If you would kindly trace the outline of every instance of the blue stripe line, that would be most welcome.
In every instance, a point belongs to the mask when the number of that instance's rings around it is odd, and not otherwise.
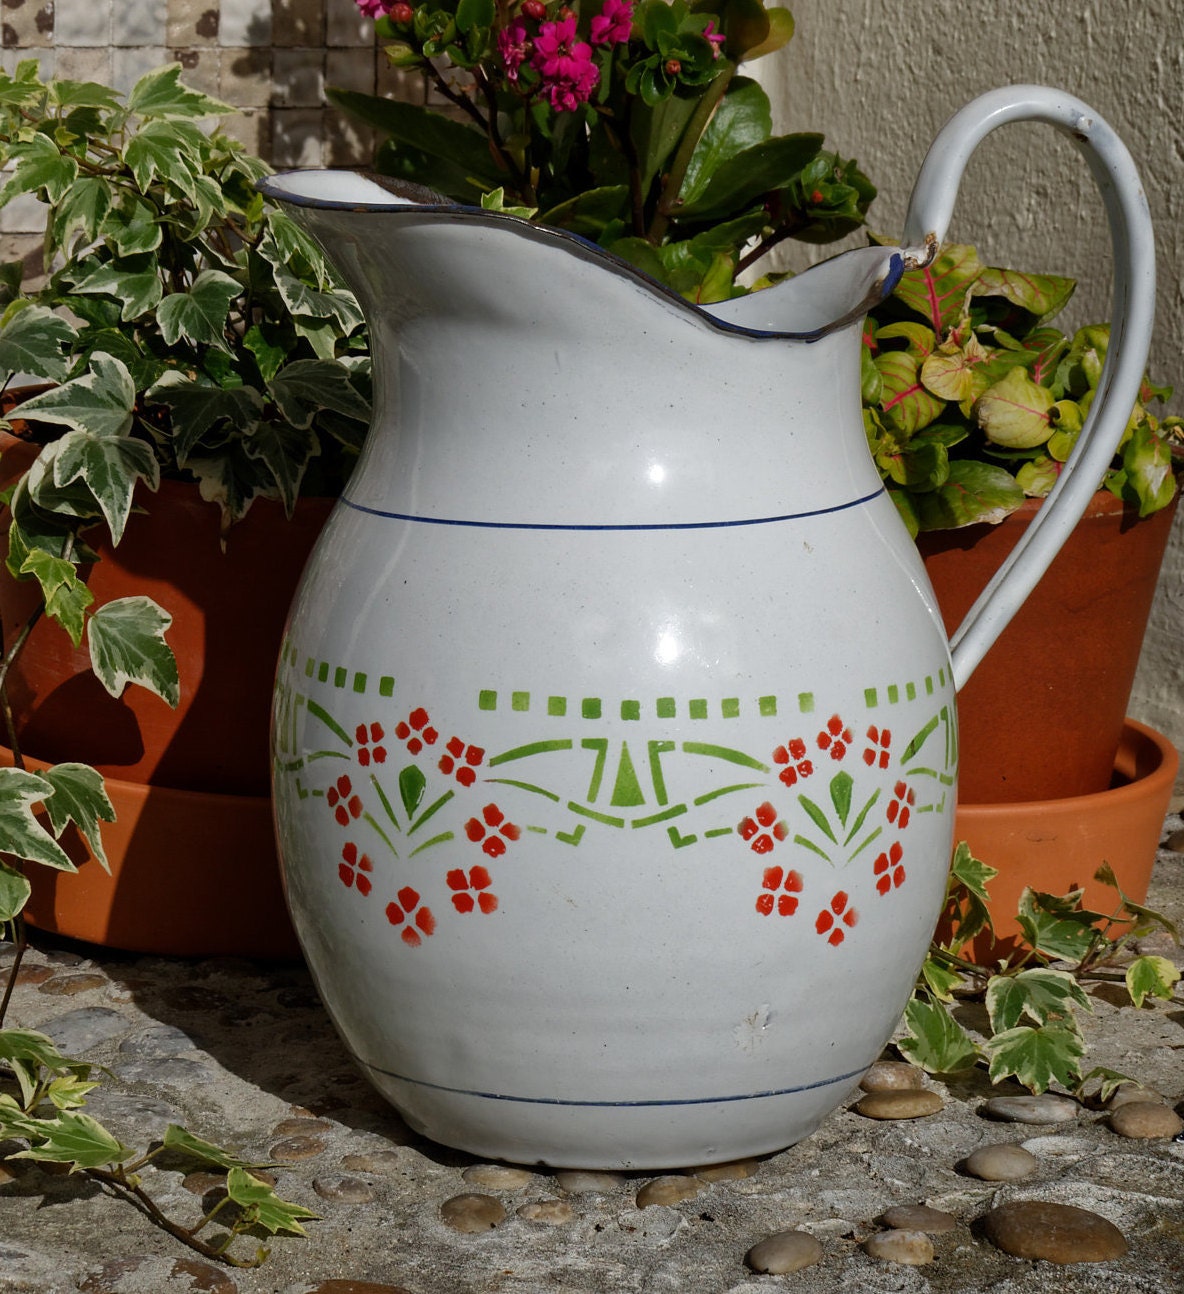
[[[340,502],[357,511],[382,518],[436,525],[535,531],[675,531],[753,526],[805,519],[837,513],[862,506],[885,492],[882,486],[867,495],[841,504],[796,513],[732,520],[674,523],[580,524],[483,521],[457,518],[441,518],[384,510],[357,503],[342,495]]]
[[[509,1094],[457,1088],[408,1077],[369,1063],[355,1055],[356,1059],[365,1067],[385,1076],[410,1085],[447,1093],[497,1101],[567,1107],[620,1108],[668,1107],[721,1104],[778,1097],[814,1090],[858,1078],[867,1071],[867,1065],[837,1076],[791,1087],[743,1094],[694,1098],[611,1101],[519,1096]]]

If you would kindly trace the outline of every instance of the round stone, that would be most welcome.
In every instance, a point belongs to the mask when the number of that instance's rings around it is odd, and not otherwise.
[[[31,964],[27,962],[23,962],[16,975],[15,982],[16,987],[41,985],[56,975],[53,968],[45,965]]]
[[[318,1136],[298,1135],[285,1138],[272,1146],[269,1153],[271,1159],[289,1162],[303,1161],[321,1155],[326,1149],[325,1142]]]
[[[38,985],[38,991],[48,995],[72,996],[88,991],[105,987],[108,982],[105,976],[92,972],[82,972],[69,974],[56,974],[46,979]]]
[[[619,1188],[624,1180],[623,1175],[605,1171],[577,1170],[562,1170],[555,1173],[555,1184],[568,1194],[608,1194]]]
[[[119,1049],[121,1054],[139,1058],[158,1059],[177,1056],[184,1052],[195,1050],[201,1045],[185,1032],[175,1026],[159,1024],[130,1037],[121,1043]]]
[[[908,1266],[923,1266],[933,1261],[935,1254],[934,1246],[928,1235],[922,1231],[914,1230],[895,1229],[872,1234],[862,1245],[868,1255],[879,1260]]]
[[[490,1190],[505,1191],[514,1191],[522,1189],[530,1184],[534,1176],[529,1170],[497,1164],[481,1164],[467,1167],[461,1175],[466,1184]]]
[[[654,1179],[646,1183],[636,1194],[636,1206],[641,1209],[656,1205],[670,1206],[694,1198],[703,1191],[705,1183],[695,1177],[680,1175],[669,1175]]]
[[[980,1147],[968,1156],[964,1164],[967,1173],[984,1181],[1010,1181],[1022,1179],[1032,1173],[1037,1168],[1039,1160],[1019,1144],[1002,1143]]]
[[[818,1263],[823,1258],[824,1252],[821,1243],[810,1233],[798,1229],[773,1234],[756,1244],[747,1252],[745,1261],[749,1268],[756,1272],[777,1275],[793,1273]]]
[[[743,1180],[751,1177],[758,1171],[759,1161],[751,1159],[748,1159],[698,1167],[690,1170],[691,1174],[700,1180],[709,1183]]]
[[[567,1201],[559,1199],[549,1199],[523,1204],[516,1211],[518,1216],[529,1222],[550,1225],[561,1225],[571,1222],[576,1216],[574,1208]]]
[[[100,1267],[89,1272],[77,1287],[81,1294],[135,1294],[146,1289],[171,1294],[237,1294],[239,1286],[231,1277],[207,1263],[191,1258],[129,1256],[109,1260]]]
[[[375,1197],[373,1189],[361,1179],[347,1175],[332,1177],[316,1177],[312,1183],[313,1189],[318,1196],[329,1201],[351,1204],[364,1204],[371,1203]]]
[[[880,1060],[874,1063],[864,1075],[860,1082],[860,1088],[866,1092],[919,1089],[923,1086],[921,1071],[916,1067],[905,1062]]]
[[[443,1221],[454,1230],[467,1234],[481,1233],[497,1227],[506,1218],[506,1210],[500,1201],[489,1195],[474,1193],[467,1193],[450,1198],[441,1205],[440,1212]]]
[[[884,1226],[893,1230],[916,1231],[931,1234],[944,1234],[956,1228],[957,1220],[953,1215],[921,1204],[894,1206],[886,1211],[879,1220]]]
[[[362,1280],[342,1279],[329,1279],[312,1285],[304,1284],[284,1290],[284,1294],[412,1294],[404,1287]]]
[[[1090,1211],[1073,1206],[1034,1200],[1007,1203],[989,1211],[982,1220],[986,1235],[1001,1250],[1016,1257],[1027,1259],[1041,1259],[1060,1264],[1100,1262],[1122,1257],[1128,1250],[1127,1243],[1121,1232],[1108,1220]]]
[[[40,1031],[50,1037],[64,1055],[74,1057],[80,1056],[93,1047],[127,1034],[132,1024],[123,1013],[107,1007],[94,1006],[77,1008],[58,1016],[40,1027]]]
[[[855,1111],[866,1117],[881,1120],[896,1120],[913,1119],[934,1114],[943,1109],[943,1101],[937,1093],[923,1088],[910,1089],[894,1089],[874,1091],[866,1094],[853,1107]]]
[[[1128,1138],[1149,1139],[1174,1137],[1184,1131],[1184,1121],[1168,1106],[1152,1101],[1126,1103],[1111,1113],[1109,1119],[1110,1126],[1115,1133]]]
[[[1074,1121],[1079,1113],[1079,1106],[1072,1099],[1049,1094],[1031,1096],[996,1097],[987,1100],[982,1108],[987,1117],[1001,1121],[1028,1124],[1048,1124]]]
[[[183,1177],[181,1185],[184,1189],[198,1196],[205,1196],[211,1192],[224,1190],[226,1186],[226,1173],[221,1174],[204,1170],[194,1170]]]
[[[1167,1104],[1166,1100],[1160,1093],[1148,1088],[1142,1087],[1135,1083],[1122,1083],[1112,1094],[1106,1104],[1108,1110],[1113,1111],[1132,1103],[1150,1103]]]
[[[379,1151],[345,1154],[341,1160],[341,1167],[352,1172],[363,1172],[377,1174],[387,1174],[395,1172],[404,1164],[397,1151],[389,1150],[377,1150]]]
[[[285,1138],[294,1136],[311,1135],[332,1131],[334,1125],[326,1120],[307,1116],[303,1117],[295,1117],[283,1120],[272,1129],[271,1136],[278,1138]]]

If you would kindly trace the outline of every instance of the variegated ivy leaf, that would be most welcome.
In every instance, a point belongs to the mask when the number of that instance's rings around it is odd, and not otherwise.
[[[146,194],[153,183],[159,181],[174,189],[190,200],[194,200],[194,175],[199,171],[201,151],[206,145],[205,138],[197,127],[186,121],[154,120],[145,123],[133,134],[124,151],[124,160],[130,169],[141,192]]]
[[[282,211],[273,210],[267,216],[267,231],[256,247],[260,254],[273,268],[308,267],[314,280],[324,289],[335,285],[335,278],[319,246],[315,240]]]
[[[260,1168],[266,1165],[244,1160],[212,1142],[206,1141],[178,1125],[169,1124],[162,1138],[164,1148],[192,1158],[204,1163],[227,1169],[234,1168],[249,1169],[253,1167]]]
[[[1125,978],[1128,991],[1135,1007],[1140,1008],[1148,996],[1171,1000],[1175,986],[1181,978],[1181,971],[1167,958],[1151,955],[1143,955],[1135,959],[1126,969]]]
[[[239,442],[231,441],[214,457],[193,456],[186,462],[187,469],[196,477],[201,497],[207,501],[218,504],[222,511],[222,534],[244,515],[255,498],[275,492],[273,475],[262,459],[251,458]]]
[[[11,922],[24,908],[31,894],[31,886],[23,872],[0,859],[0,924]]]
[[[1073,1017],[1074,1009],[1092,1010],[1089,999],[1071,974],[1042,967],[1034,967],[1012,975],[997,975],[990,980],[985,997],[993,1031],[1000,1034],[1016,1026],[1024,1015],[1041,1025]]]
[[[120,542],[132,505],[136,483],[142,479],[153,491],[159,486],[159,467],[151,446],[143,441],[120,435],[99,435],[71,430],[57,444],[57,453],[54,459],[54,484],[63,490],[76,482],[85,485],[96,501],[110,531],[113,544]]]
[[[1080,1062],[1085,1052],[1085,1042],[1074,1020],[1071,1024],[1052,1024],[1040,1026],[1018,1026],[990,1038],[983,1046],[989,1060],[989,1077],[994,1084],[1012,1076],[1034,1093],[1044,1093],[1053,1082],[1072,1089],[1081,1077]]]
[[[29,550],[18,568],[21,576],[31,575],[40,585],[45,606],[45,612],[66,631],[75,647],[81,643],[86,611],[94,599],[87,585],[80,580],[75,563],[38,547]]]
[[[272,419],[265,419],[256,424],[245,446],[247,454],[262,461],[266,465],[287,513],[291,515],[307,465],[319,448],[317,436],[307,425],[303,427]]]
[[[10,1158],[69,1164],[74,1169],[97,1168],[127,1160],[133,1153],[92,1117],[84,1113],[66,1110],[60,1112],[53,1118],[34,1118],[35,1134],[28,1130],[23,1134],[31,1143],[29,1149],[12,1154]]]
[[[197,380],[178,370],[168,370],[145,394],[147,400],[169,407],[175,453],[179,464],[186,465],[190,456],[209,432],[225,424],[241,435],[250,436],[262,411],[263,403],[258,391],[248,386],[224,387]]]
[[[176,293],[164,297],[156,311],[163,338],[167,344],[174,345],[183,338],[197,345],[206,344],[229,350],[225,332],[230,305],[240,295],[241,287],[236,280],[221,271],[208,269],[201,272],[194,281],[188,292]]]
[[[74,824],[87,842],[95,858],[105,870],[110,871],[102,842],[100,822],[113,823],[116,819],[115,810],[108,796],[101,775],[90,766],[75,762],[57,763],[44,771],[43,775],[53,788],[53,795],[46,801],[45,808],[54,834],[60,837],[70,823]]]
[[[132,272],[109,262],[98,267],[74,285],[74,291],[82,294],[109,296],[119,301],[121,306],[121,318],[124,322],[135,320],[151,310],[162,300],[162,290],[159,275],[154,269]]]
[[[1034,383],[1024,368],[1016,367],[982,394],[975,407],[977,420],[990,442],[1011,449],[1029,449],[1044,444],[1052,433],[1050,413],[1054,403],[1052,392]]]
[[[182,69],[178,62],[153,69],[137,81],[128,95],[127,104],[128,110],[144,118],[169,118],[176,117],[193,119],[230,114],[236,110],[228,105],[180,84]]]
[[[226,1185],[228,1197],[242,1209],[250,1224],[261,1227],[272,1234],[283,1231],[303,1236],[307,1234],[300,1224],[301,1219],[315,1219],[318,1215],[304,1207],[281,1199],[270,1185],[253,1176],[241,1167],[231,1167],[228,1173]]]
[[[28,861],[42,863],[58,870],[73,871],[77,869],[66,853],[33,814],[33,805],[44,803],[55,792],[52,784],[43,777],[15,767],[0,768],[0,851]]]
[[[311,320],[330,320],[335,322],[340,332],[347,335],[362,324],[364,318],[353,294],[341,289],[316,290],[281,265],[275,265],[273,269],[276,287],[284,303],[293,315],[305,317]]]
[[[66,247],[72,235],[77,231],[80,246],[89,246],[95,242],[110,210],[112,200],[111,187],[106,180],[84,175],[72,184],[60,203],[55,206],[50,216],[50,237],[57,246]]]
[[[294,427],[308,428],[319,410],[330,409],[361,422],[369,423],[371,411],[370,403],[358,391],[350,379],[349,370],[333,360],[296,360],[281,368],[267,386],[285,419]]]
[[[972,1067],[979,1060],[979,1050],[973,1039],[941,1004],[914,997],[909,1002],[905,1011],[904,1022],[909,1032],[907,1037],[900,1039],[898,1046],[913,1063],[931,1073],[950,1073]]]
[[[75,341],[76,332],[69,322],[48,308],[34,304],[26,298],[18,297],[0,316],[0,377],[17,373],[27,373],[55,382],[64,382],[68,371],[65,353]]]
[[[74,158],[62,152],[49,136],[38,131],[14,144],[9,150],[9,163],[12,168],[11,176],[0,192],[0,207],[21,193],[45,190],[47,200],[52,204],[61,201],[77,177],[78,167]]]
[[[125,365],[113,357],[97,353],[92,358],[88,372],[22,403],[22,416],[31,420],[59,424],[99,436],[123,436],[130,427],[135,397],[134,383]]]
[[[179,703],[179,682],[176,658],[165,640],[165,633],[172,622],[172,616],[147,596],[138,595],[106,602],[92,614],[87,625],[87,637],[92,668],[109,693],[118,698],[128,683],[136,683],[154,692],[173,708]]]

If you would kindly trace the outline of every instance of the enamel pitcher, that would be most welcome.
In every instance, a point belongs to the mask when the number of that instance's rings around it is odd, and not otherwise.
[[[978,98],[943,128],[917,179],[901,247],[851,250],[761,293],[700,309],[592,244],[500,213],[404,200],[366,178],[339,172],[288,173],[261,184],[314,234],[357,294],[372,331],[377,413],[361,459],[304,574],[281,651],[273,716],[274,797],[287,900],[325,1006],[356,1062],[418,1132],[486,1157],[559,1166],[649,1168],[696,1165],[774,1151],[808,1135],[859,1081],[899,1022],[942,903],[953,832],[958,746],[954,693],[1045,569],[1099,480],[1124,429],[1144,371],[1155,298],[1152,233],[1137,173],[1119,139],[1083,104],[1060,92],[1018,85]],[[991,129],[1016,119],[1049,122],[1081,144],[1107,204],[1116,257],[1113,340],[1087,430],[1024,550],[974,608],[951,649],[921,563],[869,456],[860,414],[860,343],[863,314],[942,241],[968,154]]]

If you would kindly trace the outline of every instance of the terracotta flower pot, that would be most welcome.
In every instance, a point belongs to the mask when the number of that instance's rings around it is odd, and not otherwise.
[[[1022,941],[1015,916],[1025,886],[1058,896],[1082,887],[1086,908],[1109,913],[1119,905],[1114,890],[1092,879],[1102,863],[1110,863],[1125,894],[1138,903],[1145,900],[1179,763],[1179,754],[1165,736],[1130,719],[1124,723],[1108,789],[1097,793],[1059,799],[1001,804],[958,804],[954,838],[967,841],[973,854],[1000,873],[988,886],[997,941],[992,948],[990,938],[983,934],[971,945],[976,959],[988,964],[1012,953]]]
[[[85,536],[102,559],[82,572],[96,603],[136,594],[151,596],[174,617],[167,636],[177,656],[181,699],[175,711],[147,689],[130,685],[119,700],[110,696],[92,673],[85,641],[76,650],[60,627],[43,618],[35,626],[7,681],[21,748],[29,763],[75,760],[92,764],[103,775],[120,819],[104,836],[114,876],[90,862],[77,876],[29,868],[35,894],[27,912],[31,923],[69,936],[135,950],[198,954],[299,955],[281,894],[270,812],[268,730],[271,686],[287,611],[307,557],[333,504],[331,499],[301,499],[291,521],[278,503],[260,499],[222,541],[219,509],[201,499],[194,485],[165,480],[155,494],[141,489],[121,542],[115,549],[95,530]],[[0,612],[8,642],[38,602],[34,584],[15,581],[0,567]],[[36,447],[1,436],[0,484],[11,483],[29,464]]]
[[[1042,580],[959,694],[960,798],[970,804],[1055,800],[1105,791],[1109,785],[1159,571],[1176,508],[1175,504],[1143,520],[1107,492],[1099,492]],[[969,607],[1025,532],[1041,503],[1032,499],[1000,524],[922,533],[918,543],[948,631],[957,628]]]

